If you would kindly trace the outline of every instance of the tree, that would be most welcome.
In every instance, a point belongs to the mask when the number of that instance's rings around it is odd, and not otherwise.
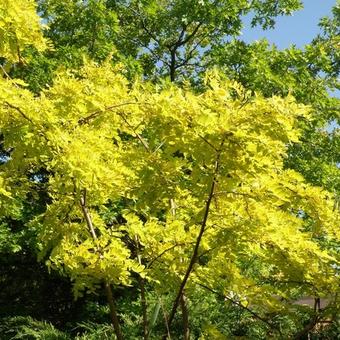
[[[130,58],[139,60],[147,77],[165,75],[178,82],[186,78],[195,83],[200,82],[198,75],[203,75],[208,68],[217,66],[227,75],[243,84],[246,88],[262,93],[266,96],[278,95],[285,96],[291,92],[299,102],[313,106],[313,121],[303,127],[305,131],[302,144],[290,148],[290,156],[286,163],[290,167],[299,171],[314,184],[323,186],[335,192],[339,182],[338,159],[336,149],[338,142],[337,132],[324,133],[328,124],[333,124],[338,118],[339,99],[330,97],[329,90],[338,89],[339,58],[336,47],[338,43],[338,6],[333,7],[333,18],[325,18],[320,22],[323,32],[307,46],[304,51],[294,47],[281,51],[264,41],[248,45],[244,43],[238,35],[242,26],[242,16],[250,12],[254,15],[252,25],[260,24],[265,28],[273,26],[277,15],[290,14],[302,6],[298,1],[244,2],[221,1],[217,2],[203,1],[198,4],[187,2],[112,2],[100,2],[101,10],[97,11],[98,21],[112,27],[112,32],[104,46],[100,39],[96,38],[97,54],[89,54],[97,59],[100,51],[111,41],[111,46],[115,45],[118,51],[113,60],[122,61],[132,75],[142,71]],[[86,13],[93,12],[92,3],[83,3],[73,2],[67,6],[64,2],[51,2],[40,0],[40,7],[52,29],[46,32],[51,39],[61,46],[76,46],[64,32],[65,28],[71,27],[83,37],[77,42],[77,46],[89,51],[94,30],[86,24],[91,18],[86,18]],[[118,17],[118,26],[109,23],[110,17]],[[85,17],[80,21],[77,12],[82,12]],[[189,14],[186,8],[192,8]],[[70,23],[64,24],[65,19]]]
[[[170,328],[184,288],[198,284],[207,286],[224,294],[235,294],[242,300],[258,304],[278,304],[273,294],[289,296],[291,287],[261,287],[264,279],[275,278],[283,282],[309,282],[306,291],[321,294],[336,289],[335,262],[334,254],[321,249],[316,241],[318,237],[336,238],[336,219],[330,195],[320,189],[308,186],[297,173],[283,169],[282,157],[289,141],[297,142],[296,117],[307,117],[307,108],[295,103],[293,99],[253,97],[237,84],[219,80],[216,75],[208,76],[206,90],[198,95],[171,85],[157,91],[150,84],[135,83],[130,89],[124,77],[108,65],[98,67],[89,65],[81,72],[81,80],[65,74],[59,76],[53,87],[38,98],[7,80],[2,80],[2,129],[6,147],[12,149],[11,158],[1,167],[5,190],[28,193],[32,184],[21,175],[28,170],[33,174],[43,166],[47,171],[47,190],[51,201],[44,212],[31,220],[28,225],[38,226],[41,251],[50,256],[49,264],[66,272],[75,282],[75,290],[92,289],[101,282],[118,285],[132,285],[134,272],[169,290],[176,289],[178,293],[168,320]],[[126,202],[123,210],[116,211],[121,221],[108,221],[104,215],[108,206],[119,207],[121,200]],[[171,214],[170,199],[176,203],[175,214]],[[254,260],[257,264],[256,269],[250,265]]]
[[[46,48],[46,40],[42,37],[39,19],[35,11],[35,2],[31,0],[25,0],[20,3],[14,3],[11,1],[5,1],[5,0],[0,3],[0,20],[1,24],[0,33],[1,40],[0,51],[2,57],[6,58],[9,62],[14,61],[23,62],[22,57],[22,50],[28,46],[33,45],[39,50],[42,51]]]
[[[260,94],[255,87],[250,91],[216,71],[207,72],[199,88],[184,83],[180,86],[165,81],[157,84],[142,80],[127,81],[122,65],[112,66],[109,61],[101,65],[90,62],[72,72],[60,71],[50,88],[42,91],[38,96],[27,89],[22,81],[10,79],[8,75],[0,80],[1,128],[6,158],[1,166],[1,201],[3,218],[22,213],[22,203],[37,195],[37,188],[42,188],[46,196],[40,209],[26,216],[26,227],[37,231],[37,248],[50,267],[61,271],[72,279],[76,294],[97,289],[99,285],[105,286],[117,338],[123,338],[110,286],[139,286],[142,294],[147,281],[148,289],[174,298],[165,323],[170,332],[185,289],[185,296],[190,299],[196,286],[206,290],[248,311],[282,336],[268,313],[276,312],[292,313],[291,300],[300,295],[307,294],[316,298],[331,296],[332,304],[337,305],[338,276],[337,224],[340,218],[330,193],[306,183],[302,176],[284,166],[290,145],[298,144],[302,132],[298,120],[308,127],[313,117],[311,108],[299,103],[289,94],[282,98],[268,93]],[[264,3],[262,10],[276,13],[269,3]],[[169,15],[158,6],[152,15]],[[148,337],[147,318],[144,318],[144,338]],[[191,34],[186,27],[182,39]],[[144,315],[146,303],[142,296]],[[163,26],[158,34],[163,38]]]
[[[297,0],[284,1],[280,0],[266,1],[203,1],[120,1],[80,2],[74,0],[70,2],[38,0],[44,16],[52,28],[47,35],[55,41],[62,42],[66,39],[69,43],[80,33],[81,39],[70,45],[76,46],[80,45],[91,52],[91,46],[95,40],[97,48],[96,55],[102,50],[103,42],[100,37],[101,27],[98,23],[108,23],[109,32],[114,26],[109,21],[111,17],[117,16],[119,24],[117,33],[105,37],[105,45],[112,41],[119,51],[127,58],[135,57],[143,64],[144,73],[148,76],[168,75],[172,81],[183,75],[194,74],[205,65],[200,60],[207,57],[212,46],[224,44],[227,37],[238,35],[242,25],[242,16],[250,12],[254,13],[253,23],[258,24],[265,28],[273,26],[275,16],[290,14],[301,7],[301,2]],[[101,6],[95,12],[100,18],[93,20],[86,14],[93,13],[92,6]],[[88,28],[88,21],[96,25],[96,29]],[[77,13],[81,13],[82,20]],[[93,36],[98,33],[97,37]]]

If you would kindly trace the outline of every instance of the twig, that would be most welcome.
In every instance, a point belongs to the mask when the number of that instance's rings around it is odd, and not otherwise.
[[[34,123],[31,118],[30,118],[18,107],[14,105],[9,103],[10,102],[5,101],[4,103],[11,108],[17,110],[15,111],[19,112],[22,117],[30,122],[30,123],[34,125]]]
[[[205,289],[222,298],[229,301],[237,306],[242,308],[247,311],[256,318],[266,324],[272,329],[274,329],[280,332],[279,330],[275,328],[272,324],[252,310],[246,306],[242,305],[241,303],[230,298],[201,283],[196,283],[200,286]]]
[[[163,251],[153,259],[150,262],[147,267],[150,268],[153,264],[156,261],[166,253],[171,250],[178,246],[183,246],[186,244],[180,243],[178,244],[176,244],[168,248]]]
[[[118,112],[118,114],[124,121],[128,126],[130,128],[131,128],[134,133],[136,138],[138,138],[144,147],[149,153],[150,151],[150,150],[149,146],[145,140],[143,138],[136,130],[136,128],[135,128],[130,124],[126,118],[123,113]]]
[[[87,124],[91,119],[95,118],[100,114],[107,111],[113,110],[113,109],[128,105],[137,105],[140,103],[136,102],[127,102],[125,103],[115,104],[111,106],[106,107],[106,108],[95,111],[86,117],[81,118],[78,120],[78,124],[83,125],[83,124]]]
[[[204,137],[200,135],[198,136],[212,148],[216,151],[218,151],[216,147],[212,144]]]

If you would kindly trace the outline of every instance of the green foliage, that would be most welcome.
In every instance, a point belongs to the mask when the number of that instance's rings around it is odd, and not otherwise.
[[[62,53],[76,59],[77,58],[81,59],[83,54],[87,54],[92,58],[99,60],[104,60],[113,50],[118,28],[117,16],[114,11],[109,11],[106,5],[106,1],[101,0],[79,1],[75,0],[67,1],[50,1],[38,0],[40,15],[46,18],[48,23],[48,30],[45,31],[46,36],[52,39],[56,48],[61,47],[64,51],[61,50],[57,53]]]
[[[35,320],[30,317],[24,317],[16,316],[18,317],[6,318],[1,319],[0,328],[0,334],[2,339],[7,340],[21,339],[30,340],[69,340],[70,338],[68,335],[62,332],[57,329],[51,324],[43,321],[39,321]]]
[[[202,68],[202,54],[208,55],[207,51],[214,45],[224,45],[226,36],[239,34],[242,24],[242,16],[250,12],[254,13],[253,24],[267,28],[273,26],[276,15],[288,15],[302,6],[299,0],[252,1],[251,5],[248,1],[219,1],[218,5],[213,1],[145,1],[90,1],[82,2],[74,0],[70,1],[59,1],[39,0],[39,10],[49,25],[49,29],[46,33],[66,56],[76,60],[80,53],[86,53],[96,60],[102,60],[112,52],[115,46],[119,52],[113,59],[122,61],[129,66],[130,72],[141,67],[137,65],[142,64],[145,76],[167,75],[174,79],[175,74],[184,75],[195,73]]]
[[[14,253],[20,251],[21,247],[18,243],[18,236],[12,233],[8,227],[6,225],[2,224],[1,226],[0,224],[0,249],[1,253]]]
[[[91,322],[85,322],[87,323],[82,323],[78,324],[76,329],[81,331],[82,334],[75,337],[74,339],[79,340],[95,340],[99,339],[104,340],[109,340],[114,339],[116,338],[111,324],[99,324]]]
[[[271,46],[264,40],[248,45],[241,41],[235,40],[223,46],[216,46],[211,53],[211,63],[219,65],[227,76],[241,82],[246,88],[258,91],[269,97],[273,95],[285,96],[290,93],[299,101],[312,107],[311,113],[313,118],[309,123],[302,122],[301,126],[304,130],[304,135],[301,139],[302,143],[291,145],[286,163],[287,167],[294,169],[303,174],[307,180],[316,185],[322,186],[333,192],[337,192],[339,187],[339,132],[337,123],[339,123],[339,98],[330,96],[329,90],[339,88],[338,79],[339,58],[333,49],[337,44],[336,37],[324,39],[320,37],[301,50],[293,46],[288,49],[278,50],[275,46]],[[330,132],[330,123],[332,127]]]

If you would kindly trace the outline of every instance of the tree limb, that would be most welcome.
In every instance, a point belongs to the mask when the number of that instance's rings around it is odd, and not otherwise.
[[[104,112],[112,110],[123,106],[132,105],[137,105],[140,103],[136,102],[124,102],[126,103],[115,104],[107,107],[103,109],[97,110],[93,112],[89,115],[78,120],[78,124],[81,125],[89,123],[90,120],[95,118],[100,114]]]
[[[168,320],[169,329],[170,328],[180,302],[181,296],[182,298],[183,291],[186,285],[190,275],[198,258],[198,253],[199,247],[201,243],[202,238],[205,231],[210,209],[210,206],[213,198],[218,175],[220,166],[220,159],[225,139],[225,136],[221,142],[220,147],[217,153],[215,163],[212,181],[208,198],[206,202],[204,214],[199,233],[197,237],[196,241],[190,261],[190,262],[181,283],[171,311]]]
[[[22,109],[6,101],[4,103],[9,107],[15,110],[20,113],[21,116],[28,121],[33,125],[34,125],[34,123],[31,118],[30,118],[21,110]]]

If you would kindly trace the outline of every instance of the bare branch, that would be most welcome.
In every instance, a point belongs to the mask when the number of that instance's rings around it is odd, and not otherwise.
[[[85,188],[83,191],[83,194],[80,199],[80,202],[83,213],[85,219],[90,232],[94,241],[97,241],[97,236],[95,232],[94,226],[93,226],[91,217],[87,208],[87,204],[86,200],[87,192]]]

